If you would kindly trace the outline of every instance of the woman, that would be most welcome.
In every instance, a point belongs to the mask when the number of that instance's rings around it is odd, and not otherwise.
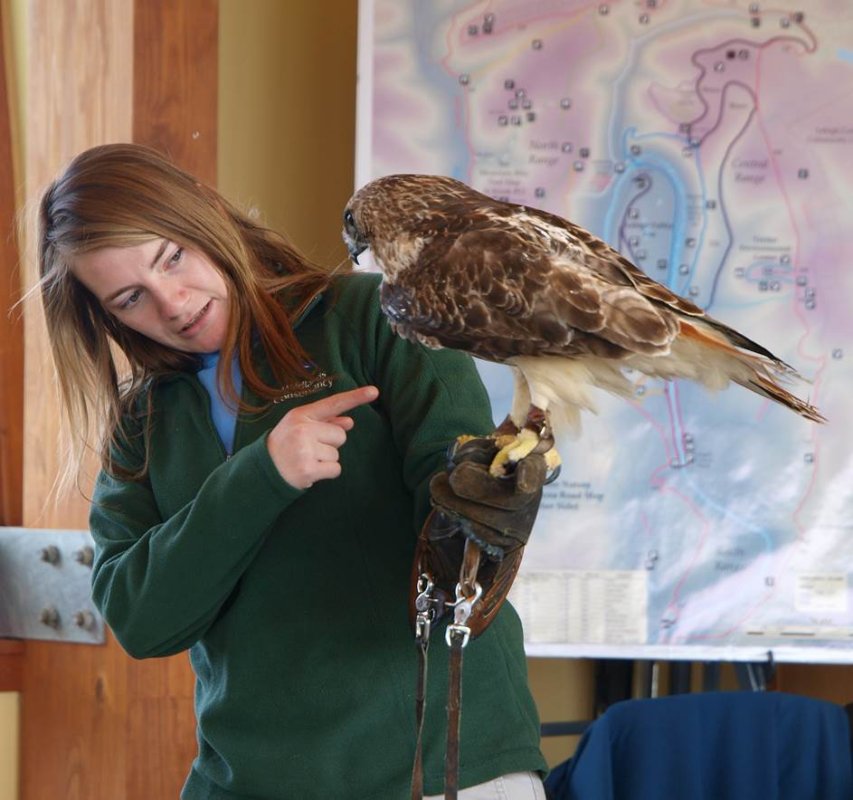
[[[406,611],[415,537],[429,510],[429,478],[443,466],[446,447],[458,434],[489,431],[488,400],[469,359],[448,351],[429,351],[395,337],[378,309],[375,275],[333,274],[309,264],[276,234],[247,218],[216,193],[150,150],[136,145],[106,145],[81,153],[44,194],[40,208],[40,286],[68,427],[76,435],[69,464],[73,474],[91,443],[100,448],[102,468],[94,491],[90,523],[97,547],[93,578],[93,599],[122,646],[137,659],[189,652],[195,676],[199,752],[182,793],[184,799],[406,798],[414,749],[416,656]],[[491,798],[502,775],[520,773],[528,789],[517,797],[542,797],[537,713],[529,693],[519,620],[508,605],[466,654],[460,785]],[[442,791],[447,648],[436,646],[430,650],[430,679],[424,735],[425,789],[428,795]]]

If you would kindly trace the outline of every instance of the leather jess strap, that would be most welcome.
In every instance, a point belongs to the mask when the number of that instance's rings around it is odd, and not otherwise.
[[[445,638],[450,649],[447,706],[447,730],[445,756],[445,800],[457,800],[460,751],[463,652],[471,635],[471,629],[467,624],[474,607],[481,597],[482,589],[476,578],[480,559],[480,547],[469,539],[465,544],[455,602],[449,603],[442,592],[437,592],[428,573],[422,573],[416,607],[420,609],[416,615],[416,643],[418,647],[418,680],[416,692],[416,715],[417,735],[411,785],[413,800],[423,800],[423,764],[422,741],[426,696],[429,637],[433,625],[451,605],[454,610],[454,621],[447,626]]]
[[[548,474],[542,453],[531,454],[518,462],[512,474],[500,479],[490,474],[489,466],[497,451],[494,438],[468,440],[450,451],[448,469],[434,476],[430,484],[433,508],[419,534],[413,566],[410,612],[418,654],[418,682],[416,690],[416,746],[411,780],[412,800],[423,799],[423,735],[429,642],[431,630],[451,612],[453,616],[444,634],[449,650],[446,747],[445,752],[444,800],[457,800],[459,779],[463,652],[470,639],[476,638],[491,624],[511,588],[538,510],[543,485],[556,477],[556,471]]]

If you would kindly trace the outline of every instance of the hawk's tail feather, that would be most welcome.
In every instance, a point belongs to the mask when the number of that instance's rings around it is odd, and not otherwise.
[[[702,322],[708,325],[716,331],[724,336],[726,340],[742,350],[750,351],[766,358],[778,365],[780,372],[785,372],[796,374],[796,370],[764,347],[734,329],[711,317],[706,316],[702,318]],[[681,320],[682,328],[691,325]]]
[[[749,381],[745,381],[735,379],[737,383],[759,394],[786,406],[805,418],[814,422],[823,423],[827,421],[817,408],[793,395],[771,379],[757,372]]]
[[[815,422],[826,422],[817,408],[788,392],[778,381],[794,379],[804,380],[794,369],[759,346],[748,348],[752,353],[739,349],[741,339],[751,342],[738,334],[729,341],[732,329],[713,325],[710,330],[698,324],[681,320],[681,334],[673,344],[673,355],[680,349],[684,351],[685,360],[692,360],[695,365],[695,375],[684,375],[696,379],[712,389],[723,388],[729,380],[787,407],[805,418]]]

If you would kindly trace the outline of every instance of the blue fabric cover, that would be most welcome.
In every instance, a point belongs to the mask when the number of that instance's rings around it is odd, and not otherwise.
[[[853,800],[853,773],[849,725],[842,707],[815,699],[775,692],[711,692],[643,700],[629,700],[612,705],[584,734],[574,757],[554,768],[545,783],[553,800]]]
[[[219,352],[202,354],[202,368],[198,371],[197,376],[210,395],[211,403],[211,415],[215,426],[227,454],[231,455],[233,451],[233,443],[236,426],[236,409],[230,407],[221,395],[216,380],[216,373],[219,360]],[[242,377],[236,352],[232,362],[232,380],[236,391],[239,397],[242,386]]]

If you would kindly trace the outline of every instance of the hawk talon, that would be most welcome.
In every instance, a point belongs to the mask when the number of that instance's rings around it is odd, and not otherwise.
[[[503,477],[511,473],[510,467],[514,468],[515,464],[534,451],[538,445],[540,440],[536,432],[528,428],[523,428],[511,442],[501,448],[497,455],[493,459],[489,469],[490,474],[495,477]]]
[[[460,447],[477,438],[476,436],[469,434],[463,434],[456,437],[448,446],[445,454],[447,467],[448,470],[452,469],[455,465],[455,457]]]
[[[480,436],[464,434],[457,437],[448,447],[446,454],[446,468],[449,472],[462,461],[472,461],[482,464],[490,463],[494,455],[499,449],[492,434]]]
[[[562,468],[561,458],[555,449],[553,447],[545,453],[546,469],[546,478],[543,485],[548,485],[557,480],[561,472]]]
[[[562,460],[556,448],[552,446],[550,449],[545,452],[544,456],[547,470],[550,471],[555,470],[559,471],[562,464]]]
[[[505,478],[512,475],[518,462],[529,455],[534,454],[540,454],[544,456],[548,477],[545,483],[550,483],[556,480],[561,468],[561,458],[554,445],[554,439],[549,435],[541,439],[536,431],[525,427],[516,437],[502,437],[498,444],[502,446],[498,453],[492,461],[489,470],[492,476],[498,478]]]

